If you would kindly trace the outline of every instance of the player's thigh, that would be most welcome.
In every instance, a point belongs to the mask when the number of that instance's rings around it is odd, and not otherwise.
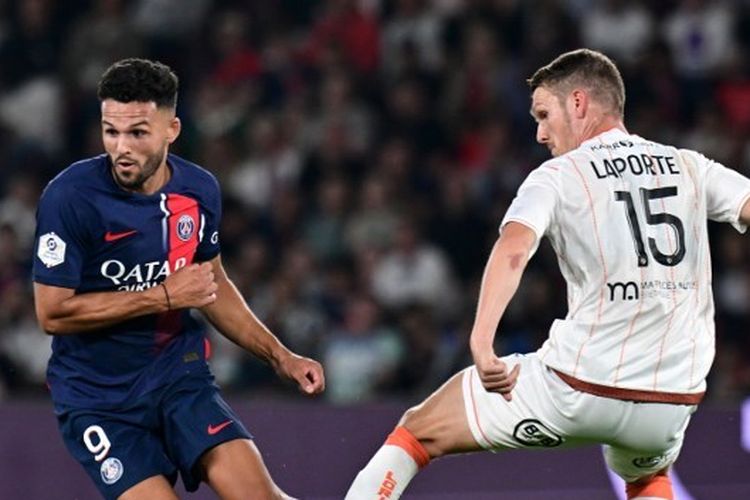
[[[462,386],[463,372],[459,372],[452,377],[424,401],[406,412],[399,423],[411,432],[423,445],[431,457],[435,458],[446,454],[476,451],[481,449],[474,437],[469,426],[466,412],[464,408],[464,395]]]
[[[118,500],[179,500],[169,481],[163,476],[159,475],[148,478],[133,486],[124,493],[118,497]]]
[[[199,461],[205,453],[226,442],[241,439],[252,439],[251,435],[245,428],[238,417],[220,395],[218,390],[209,378],[184,379],[170,389],[163,402],[161,407],[165,446],[171,459],[179,469],[187,491],[194,491],[205,477]]]
[[[117,418],[115,414],[79,412],[71,412],[58,418],[63,439],[70,453],[84,468],[105,499],[116,499],[131,488],[153,476],[163,476],[173,482],[176,477],[176,469],[165,453],[162,443],[155,434],[143,427]]]
[[[482,385],[475,367],[471,366],[462,372],[464,400],[464,409],[471,433],[482,449],[499,450],[521,448],[548,448],[579,445],[590,442],[578,435],[580,415],[585,412],[586,395],[575,391],[563,383],[558,384],[554,374],[539,360],[536,354],[519,355],[515,354],[501,358],[512,369],[516,364],[520,364],[519,376],[510,401],[505,400],[499,393],[486,391]],[[559,408],[562,400],[567,402],[567,407]]]
[[[611,443],[603,447],[605,461],[610,468],[627,482],[632,482],[642,478],[651,476],[670,467],[678,459],[684,440],[685,432],[692,414],[695,410],[696,406],[675,405],[648,403],[628,403],[633,409],[624,413],[625,417],[618,434],[614,436]]]
[[[205,480],[223,500],[252,498],[260,500],[289,498],[275,485],[265,465],[257,448],[250,439],[235,439],[218,445],[204,453],[199,462],[199,466]]]

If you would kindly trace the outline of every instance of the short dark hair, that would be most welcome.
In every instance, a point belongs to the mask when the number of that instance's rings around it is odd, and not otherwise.
[[[127,58],[119,61],[111,65],[104,73],[98,85],[98,96],[101,101],[109,99],[124,103],[133,102],[155,102],[157,107],[176,108],[178,86],[179,82],[175,73],[166,65],[160,62],[137,58]]]
[[[579,49],[562,54],[550,63],[538,69],[527,82],[533,92],[536,88],[544,86],[557,93],[566,95],[576,87],[586,88],[601,103],[610,106],[620,117],[624,117],[625,89],[621,74],[612,60],[603,53],[589,49]]]

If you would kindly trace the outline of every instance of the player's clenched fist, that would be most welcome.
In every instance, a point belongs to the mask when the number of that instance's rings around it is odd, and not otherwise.
[[[475,365],[482,384],[487,391],[500,393],[507,401],[512,401],[511,391],[516,385],[521,366],[517,364],[511,368],[490,350],[479,353],[474,354]]]
[[[206,262],[199,264],[191,264],[178,270],[167,278],[163,283],[171,309],[177,309],[193,307],[198,308],[211,304],[216,300],[216,292],[218,287],[215,281],[212,263]]]
[[[289,352],[289,353],[273,363],[275,369],[280,376],[287,378],[296,382],[300,390],[305,394],[312,395],[322,392],[325,388],[325,379],[322,366],[317,361],[301,356]]]

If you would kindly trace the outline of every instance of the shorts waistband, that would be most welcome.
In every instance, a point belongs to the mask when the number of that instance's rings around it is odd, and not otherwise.
[[[551,368],[563,381],[571,387],[579,391],[603,397],[629,401],[655,403],[694,405],[699,404],[705,395],[705,391],[698,393],[676,393],[617,388],[593,383],[580,380],[574,377]]]

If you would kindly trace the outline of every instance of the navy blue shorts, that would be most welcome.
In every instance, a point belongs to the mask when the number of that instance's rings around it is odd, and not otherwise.
[[[196,491],[201,480],[195,467],[203,453],[220,443],[239,438],[253,439],[221,396],[210,378],[186,377],[164,388],[145,395],[132,403],[116,410],[96,410],[74,409],[58,415],[58,423],[66,446],[75,459],[79,460],[105,499],[115,499],[131,487],[152,476],[164,474],[174,486],[179,472],[187,491]]]

